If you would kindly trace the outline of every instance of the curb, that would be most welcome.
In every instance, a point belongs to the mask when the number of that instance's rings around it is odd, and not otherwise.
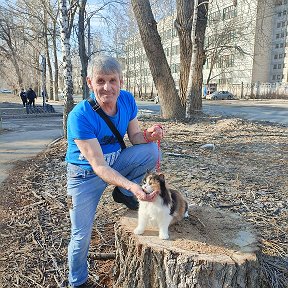
[[[24,114],[18,114],[2,115],[1,117],[2,119],[19,118],[33,118],[50,117],[62,117],[63,115],[63,113],[53,112],[55,113],[42,113]]]

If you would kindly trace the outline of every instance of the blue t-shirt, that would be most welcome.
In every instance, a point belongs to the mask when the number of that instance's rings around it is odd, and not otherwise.
[[[77,165],[86,170],[92,170],[92,167],[81,153],[74,141],[74,139],[85,140],[96,138],[99,142],[106,161],[110,166],[115,162],[121,151],[121,147],[116,137],[98,113],[94,111],[87,100],[83,100],[75,106],[68,116],[67,125],[67,136],[68,146],[66,156],[66,162]],[[132,94],[121,89],[117,102],[117,113],[113,116],[108,116],[119,132],[122,137],[126,134],[129,123],[132,120],[136,117],[138,111],[135,100]],[[93,92],[90,96],[95,100],[95,96]]]

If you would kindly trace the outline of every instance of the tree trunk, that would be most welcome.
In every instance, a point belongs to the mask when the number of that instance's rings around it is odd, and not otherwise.
[[[58,90],[59,72],[58,64],[57,47],[57,21],[53,20],[53,35],[52,39],[53,45],[54,66],[54,99],[55,101],[59,101]],[[58,16],[58,13],[57,14]]]
[[[216,288],[224,287],[228,288],[261,287],[260,268],[256,255],[258,251],[257,240],[252,227],[237,215],[208,207],[202,207],[192,206],[189,211],[190,217],[169,228],[170,240],[161,240],[158,236],[158,230],[149,225],[143,235],[134,235],[133,231],[137,223],[137,217],[136,212],[128,212],[115,226],[116,262],[114,287],[121,288],[160,288],[206,288],[211,287]]]
[[[87,81],[86,79],[87,75],[88,57],[86,52],[85,37],[85,14],[86,0],[81,0],[79,4],[79,9],[78,30],[78,37],[79,53],[81,64],[81,69],[82,87],[83,99],[84,99],[88,98],[89,94],[89,89],[87,85]]]
[[[157,24],[153,16],[150,4],[148,0],[132,0],[132,8],[138,25],[141,38],[148,60],[150,69],[161,103],[164,118],[170,118],[183,119],[185,111],[184,107],[181,103],[176,90],[175,83],[170,70],[157,29]]]
[[[49,100],[53,100],[54,99],[53,90],[53,75],[50,57],[49,48],[48,31],[47,27],[48,28],[47,12],[48,11],[44,10],[44,29],[45,45],[46,63],[47,63],[49,76],[49,95],[47,92],[47,88],[46,90],[47,85],[46,85],[47,83],[45,82],[46,100],[51,99]],[[46,81],[46,76],[45,79]]]
[[[203,72],[203,66],[205,62],[204,40],[207,23],[208,3],[204,0],[195,0],[194,7],[192,30],[191,34],[192,36],[193,44],[191,66],[190,75],[187,89],[186,116],[187,119],[191,119],[192,115],[202,110],[202,94]]]
[[[73,109],[74,105],[73,92],[72,69],[71,55],[70,48],[70,36],[71,30],[69,25],[68,16],[67,5],[66,0],[61,0],[60,12],[61,18],[61,39],[63,59],[63,65],[64,87],[64,100],[63,123],[63,127],[64,137],[67,138],[67,119],[69,112]]]
[[[194,1],[188,0],[176,0],[177,8],[177,17],[175,21],[175,26],[177,30],[179,39],[180,55],[180,70],[179,91],[179,95],[181,102],[184,107],[186,106],[186,98],[188,82],[190,70],[192,51],[191,31],[192,27],[192,16]]]

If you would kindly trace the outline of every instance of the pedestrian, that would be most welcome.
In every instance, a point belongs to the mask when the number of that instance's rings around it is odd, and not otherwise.
[[[28,104],[31,108],[32,103],[34,108],[35,106],[35,99],[37,98],[36,94],[32,88],[31,87],[27,90],[26,94],[28,102],[27,106]]]
[[[22,88],[20,93],[20,97],[22,101],[23,105],[24,108],[27,104],[27,99],[26,94],[23,88]]]
[[[67,181],[68,203],[70,203],[71,238],[68,248],[69,282],[70,287],[89,287],[91,281],[88,277],[87,259],[93,223],[97,207],[101,196],[108,184],[115,185],[112,195],[115,202],[122,203],[132,210],[138,210],[138,199],[144,201],[154,201],[157,192],[148,195],[144,192],[139,184],[147,170],[154,170],[159,154],[158,147],[154,141],[162,139],[163,135],[162,127],[156,124],[141,132],[137,118],[137,107],[134,97],[128,92],[120,89],[123,83],[121,66],[116,59],[108,56],[96,56],[89,61],[87,83],[91,91],[90,98],[96,101],[90,104],[87,100],[80,101],[69,114],[67,122],[67,136],[68,146],[66,155],[67,169]],[[108,127],[104,119],[91,107],[96,102],[105,114],[113,123],[121,135],[120,141]],[[125,149],[120,143],[126,133],[132,145]]]
[[[46,90],[41,92],[41,96],[42,96],[45,102],[48,102],[48,99],[47,95],[48,97]]]

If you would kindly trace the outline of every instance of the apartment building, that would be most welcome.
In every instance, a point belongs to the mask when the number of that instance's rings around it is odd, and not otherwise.
[[[275,6],[275,10],[273,20],[273,28],[272,45],[271,55],[270,78],[270,82],[279,82],[288,83],[288,0],[283,0],[281,1],[276,1]]]
[[[249,1],[213,0],[209,5],[208,24],[205,37],[206,61],[203,68],[203,84],[212,83],[217,85],[218,90],[231,90],[239,96],[243,96],[243,87],[247,88],[244,94],[253,93],[252,89],[266,83],[265,88],[283,84],[288,93],[288,42],[288,7],[287,0],[253,0]],[[150,73],[147,58],[138,34],[129,39],[126,48],[126,65],[125,76],[126,88],[137,95],[155,94],[155,88]],[[179,42],[174,24],[175,14],[160,21],[157,26],[168,62],[177,87],[178,89],[180,59],[179,54]]]
[[[134,93],[135,96],[149,98],[153,98],[157,94],[151,74],[146,54],[139,35],[135,35],[129,39],[126,45],[126,57],[124,75],[124,88]],[[157,25],[158,31],[160,35],[166,57],[168,62],[177,87],[178,87],[179,77],[180,58],[179,49],[179,41],[176,29],[174,26],[175,15],[162,19]]]

